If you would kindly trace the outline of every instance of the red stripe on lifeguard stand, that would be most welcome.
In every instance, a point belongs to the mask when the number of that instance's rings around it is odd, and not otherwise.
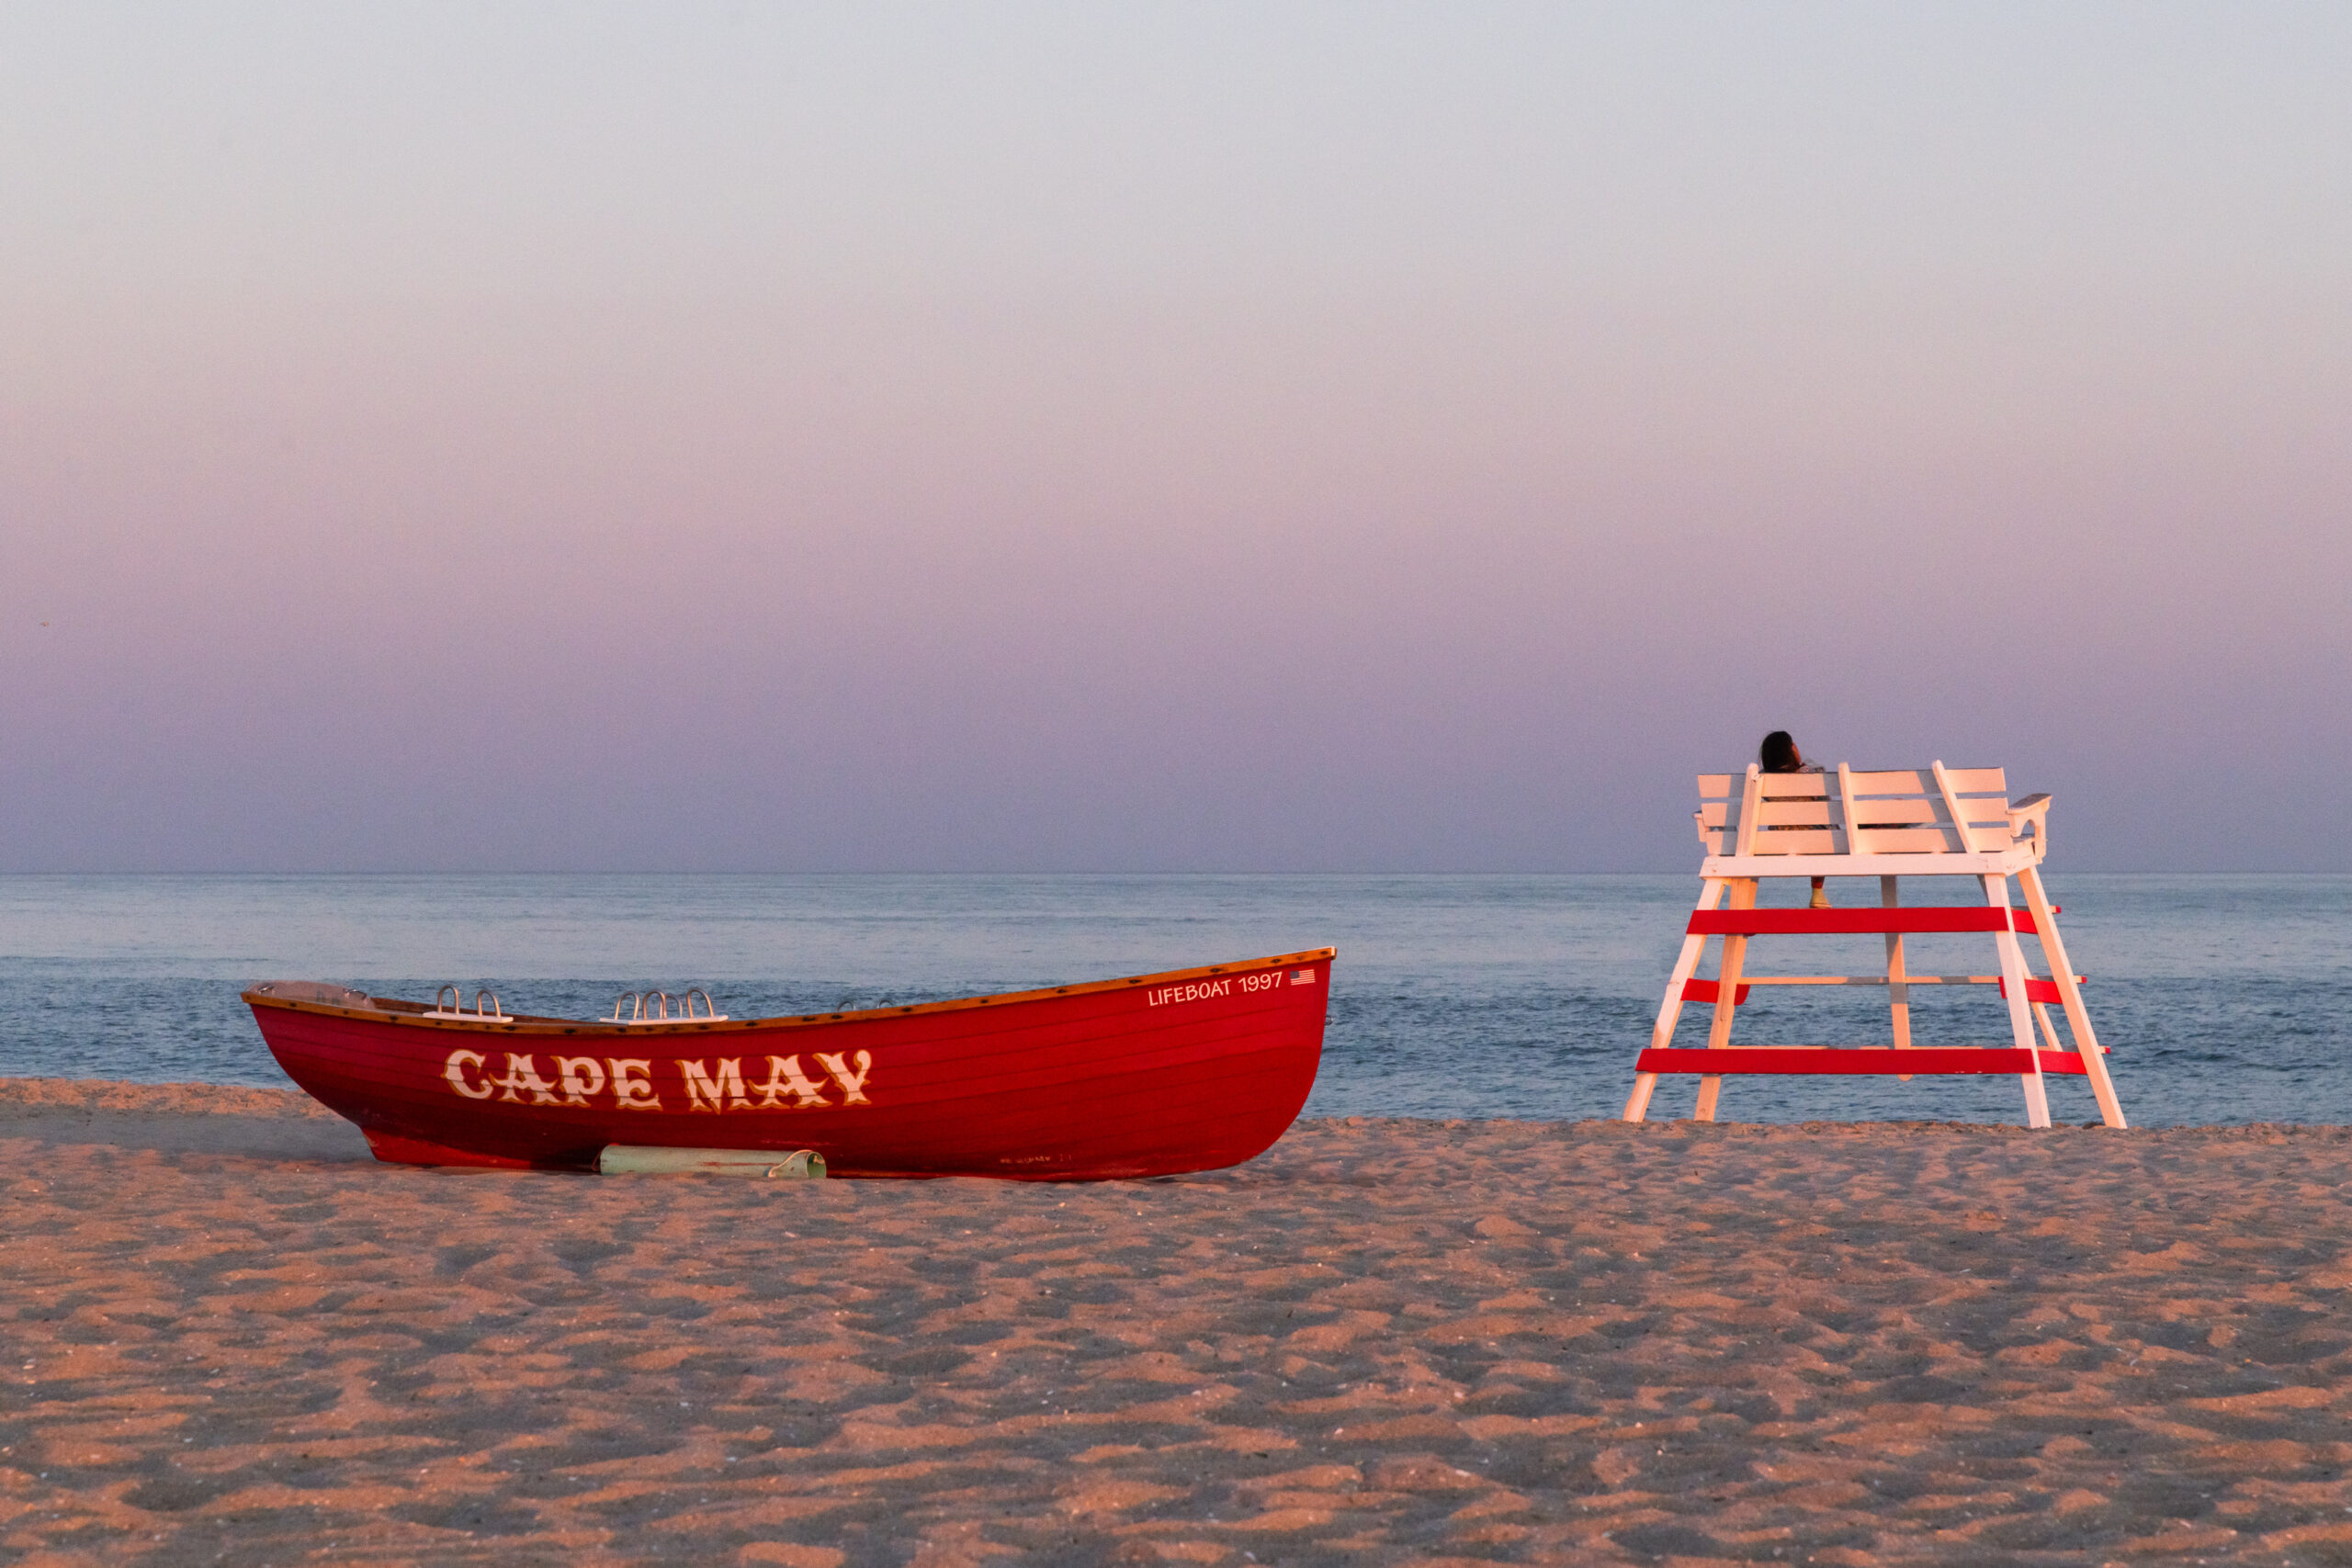
[[[1996,907],[1946,907],[1928,906],[1870,908],[1696,910],[1691,915],[1686,931],[1692,935],[1860,934],[1998,931],[2011,929],[2010,918],[2016,911]]]
[[[2027,983],[2027,996],[2030,1002],[2051,1005],[2063,1005],[2064,998],[2053,979],[2029,976]],[[2007,995],[2005,978],[1998,980],[1999,993],[2005,999]],[[2077,985],[2086,982],[2087,976],[2076,976]]]
[[[1825,934],[1891,934],[1940,932],[1984,932],[2012,929],[2020,934],[2039,935],[2030,911],[2023,907],[1973,906],[1913,906],[1874,908],[1697,910],[1690,916],[1686,931],[1698,935]]]
[[[1691,1047],[1647,1048],[1639,1053],[1637,1071],[1649,1073],[1842,1075],[1956,1074],[1967,1075],[2022,1074],[2033,1072],[2036,1057],[2044,1074],[2086,1074],[2082,1058],[2072,1052],[1996,1047],[1926,1047],[1901,1049],[1888,1047],[1734,1046],[1721,1048]]]

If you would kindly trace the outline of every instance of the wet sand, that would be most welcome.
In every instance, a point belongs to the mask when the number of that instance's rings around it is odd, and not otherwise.
[[[293,1093],[0,1080],[0,1558],[24,1562],[870,1564],[1552,1562],[2352,1562],[2352,1129],[2135,1130],[1310,1122],[1249,1167],[1195,1178],[1102,1185],[810,1182],[441,1172],[376,1166],[353,1130]]]

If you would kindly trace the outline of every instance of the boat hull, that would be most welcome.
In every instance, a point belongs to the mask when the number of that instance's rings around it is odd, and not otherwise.
[[[1148,1177],[1238,1165],[1268,1148],[1297,1117],[1320,1064],[1331,949],[1210,967],[960,1001],[796,1018],[632,1025],[563,1021],[428,1017],[418,1005],[368,998],[363,1007],[290,999],[258,989],[244,994],[269,1050],[299,1086],[365,1131],[379,1158],[402,1163],[592,1169],[605,1145],[818,1152],[837,1177],[978,1176],[1062,1180]]]

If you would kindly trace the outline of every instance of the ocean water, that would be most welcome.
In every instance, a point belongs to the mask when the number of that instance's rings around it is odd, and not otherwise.
[[[933,999],[1202,964],[1326,945],[1338,947],[1325,1059],[1306,1114],[1576,1119],[1620,1110],[1698,885],[1692,876],[610,876],[586,875],[0,876],[0,1074],[285,1085],[236,993],[261,978],[325,978],[423,1000],[444,982],[494,988],[511,1010],[587,1018],[606,1013],[619,990],[702,985],[736,1018]],[[2128,1115],[2142,1125],[2352,1120],[2352,877],[2056,875],[2048,880]],[[1729,1078],[1724,1120],[1843,1118],[2022,1121],[2017,1081],[2002,1078]],[[1888,1039],[1883,989],[1757,990],[1735,1038],[1753,1043],[1879,1043]],[[1919,1043],[2007,1043],[2006,1012],[1992,987],[1914,988],[1914,1037]],[[1870,974],[1883,962],[1877,937],[1758,940],[1751,972]],[[1913,973],[1990,973],[1989,937],[1910,937]],[[2083,1079],[2051,1079],[2053,1116],[2078,1122],[2097,1114]],[[1905,901],[1976,902],[1958,880],[1919,879]],[[1664,1081],[1652,1115],[1688,1114],[1696,1080]],[[1839,903],[1875,904],[1875,885],[1832,884]],[[1688,1009],[1679,1043],[1702,1043],[1706,1010]]]

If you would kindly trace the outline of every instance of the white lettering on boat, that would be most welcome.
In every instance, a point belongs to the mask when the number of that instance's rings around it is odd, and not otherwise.
[[[560,1103],[550,1084],[537,1075],[533,1055],[507,1053],[506,1057],[507,1074],[505,1077],[488,1080],[502,1089],[501,1100],[519,1102],[523,1092],[529,1091],[531,1098],[528,1103],[537,1105]]]
[[[558,1057],[556,1064],[567,1105],[588,1106],[592,1098],[605,1090],[606,1076],[603,1066],[594,1057]]]
[[[483,1069],[486,1059],[480,1054],[463,1048],[450,1052],[446,1064],[444,1076],[458,1094],[469,1099],[481,1100],[489,1098],[493,1090],[487,1084],[478,1089],[471,1087],[466,1075],[468,1063],[477,1071]]]
[[[820,1089],[803,1074],[797,1054],[781,1057],[768,1056],[769,1078],[764,1084],[754,1086],[762,1097],[758,1104],[761,1109],[795,1109],[826,1105]],[[778,1097],[787,1090],[797,1097],[792,1106],[785,1107]]]
[[[606,1058],[612,1076],[612,1085],[616,1109],[661,1110],[660,1099],[653,1093],[650,1082],[651,1061],[648,1059],[627,1059]]]
[[[1148,1006],[1175,1005],[1227,995],[1231,989],[1230,979],[1193,983],[1162,987],[1146,993]]]
[[[678,1063],[688,1095],[688,1110],[720,1113],[725,1108],[750,1108],[741,1071],[740,1059],[719,1059],[716,1076],[707,1071],[701,1060],[679,1059]]]
[[[506,1053],[503,1077],[492,1077],[484,1055],[462,1048],[448,1054],[442,1075],[456,1093],[473,1100],[498,1098],[509,1103],[593,1108],[606,1094],[612,1109],[662,1111],[664,1103],[654,1089],[654,1059],[554,1056],[552,1082],[542,1075],[532,1054]],[[691,1111],[719,1113],[736,1111],[828,1108],[834,1103],[825,1096],[825,1080],[809,1077],[797,1055],[768,1056],[765,1082],[746,1082],[740,1058],[673,1060]],[[873,1053],[863,1051],[813,1054],[839,1094],[842,1106],[871,1105],[865,1089],[873,1069]]]
[[[856,1053],[857,1069],[854,1076],[846,1065],[846,1053],[841,1055],[816,1053],[817,1057],[842,1089],[844,1106],[871,1103],[863,1092],[863,1086],[870,1074],[872,1060],[870,1052],[861,1050]]]
[[[1146,992],[1148,1005],[1154,1007],[1172,1005],[1275,988],[1284,984],[1285,973],[1278,970],[1255,973],[1160,987]]]

